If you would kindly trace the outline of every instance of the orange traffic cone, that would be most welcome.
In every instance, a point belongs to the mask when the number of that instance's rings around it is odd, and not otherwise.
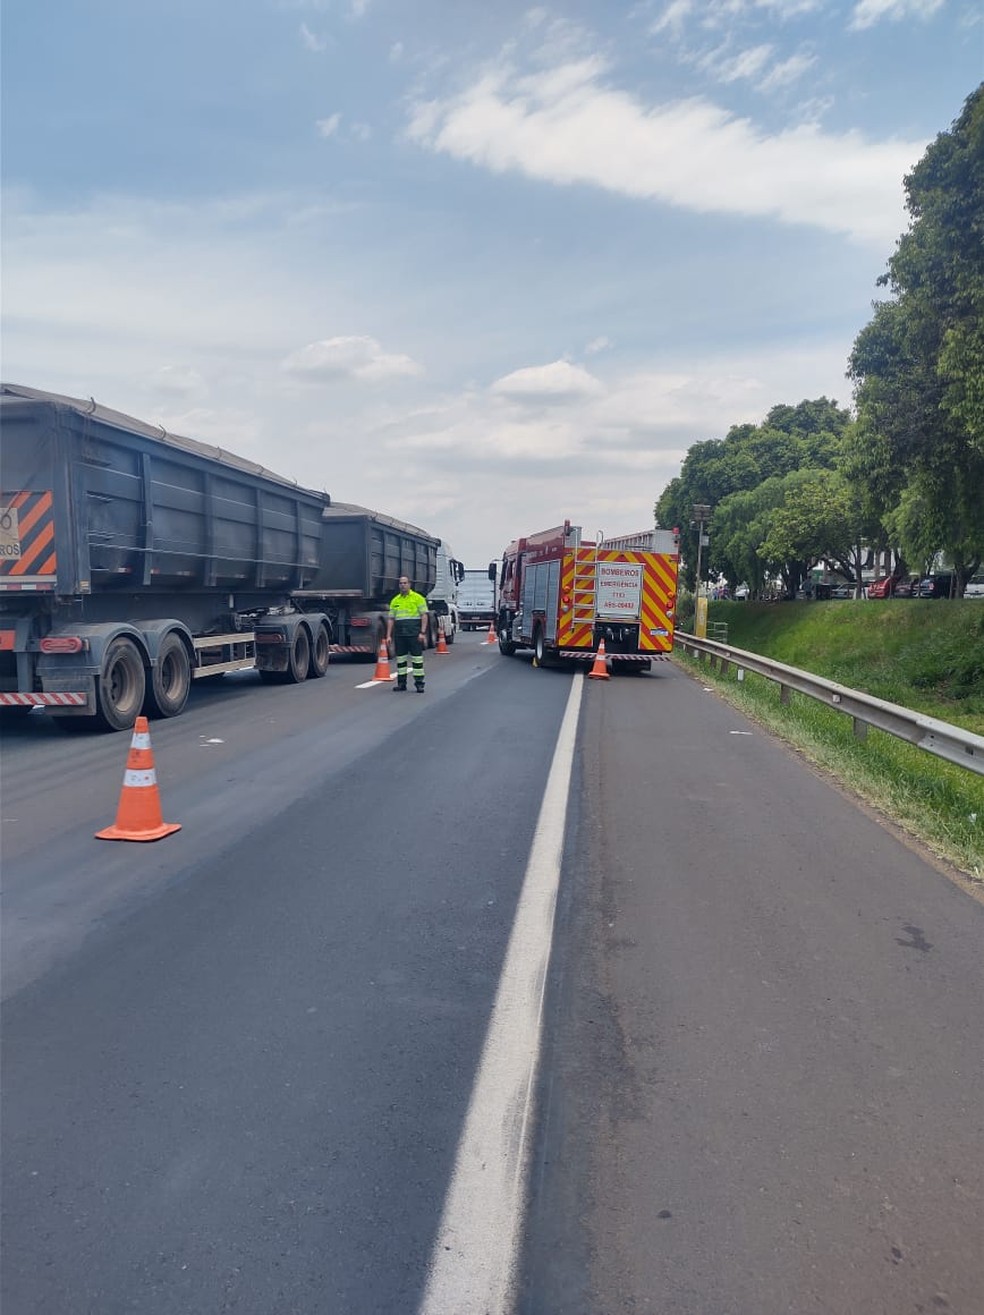
[[[604,638],[601,638],[597,652],[591,669],[588,674],[589,678],[604,679],[610,679],[610,675],[607,669],[607,663],[605,643]]]
[[[435,650],[436,654],[447,654],[449,651],[446,641],[444,631],[439,624],[437,642]]]
[[[391,678],[389,664],[387,643],[384,639],[379,646],[376,666],[373,678],[374,681],[389,681]]]
[[[96,833],[96,838],[111,840],[150,841],[157,840],[181,829],[180,824],[168,824],[163,821],[147,718],[140,715],[135,722],[115,824]]]
[[[482,642],[486,645],[491,645],[496,644],[498,639],[495,623],[493,619],[490,623],[486,639]]]

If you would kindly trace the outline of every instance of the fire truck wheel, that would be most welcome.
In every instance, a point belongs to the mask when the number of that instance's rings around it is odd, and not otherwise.
[[[537,625],[534,631],[533,641],[534,653],[534,665],[538,667],[544,667],[550,665],[551,660],[546,649],[542,627]]]
[[[498,632],[498,641],[501,655],[512,656],[516,653],[516,644],[506,637],[507,633],[504,622],[500,621]]]

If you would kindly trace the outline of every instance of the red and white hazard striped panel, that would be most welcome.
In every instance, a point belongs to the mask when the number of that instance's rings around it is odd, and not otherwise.
[[[85,706],[87,702],[87,695],[83,692],[60,692],[58,693],[0,693],[0,706]]]

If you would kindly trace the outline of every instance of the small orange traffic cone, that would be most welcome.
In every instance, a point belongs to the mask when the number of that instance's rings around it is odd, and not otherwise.
[[[376,666],[373,678],[374,681],[389,681],[391,678],[389,664],[387,643],[384,639],[379,646]]]
[[[588,674],[589,678],[604,679],[610,679],[610,675],[607,669],[607,663],[605,643],[604,638],[601,638],[597,652],[591,669]]]
[[[498,639],[495,622],[493,619],[490,623],[486,639],[482,642],[486,645],[491,645],[496,644]]]
[[[96,833],[96,838],[111,840],[150,841],[157,840],[181,829],[180,824],[168,824],[163,821],[147,718],[139,715],[135,722],[115,824]]]
[[[447,654],[449,650],[447,645],[443,628],[438,624],[438,636],[435,650],[436,654]]]

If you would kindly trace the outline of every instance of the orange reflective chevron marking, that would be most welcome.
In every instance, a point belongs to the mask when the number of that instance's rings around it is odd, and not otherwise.
[[[26,537],[45,513],[52,510],[52,496],[50,492],[40,495],[32,507],[23,515],[19,517],[19,528],[22,538]],[[26,498],[28,495],[20,495]]]
[[[0,576],[10,579],[25,576],[35,579],[41,576],[55,576],[57,568],[57,559],[52,547],[54,536],[53,496],[51,491],[36,492],[20,491],[6,504],[6,508],[17,513],[16,534],[20,550],[20,557],[4,557],[0,562]]]

